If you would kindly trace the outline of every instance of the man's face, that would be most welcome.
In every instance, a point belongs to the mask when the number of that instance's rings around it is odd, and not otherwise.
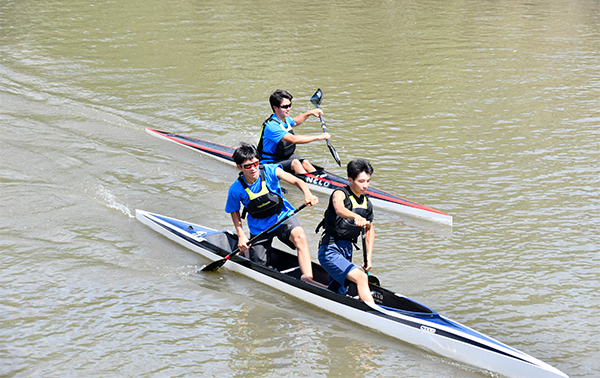
[[[348,179],[350,184],[351,189],[356,193],[365,194],[366,190],[367,190],[370,184],[371,178],[371,176],[364,172],[362,172],[354,179],[350,178]]]
[[[259,165],[259,160],[255,158],[254,159],[250,159],[246,160],[240,165],[238,165],[238,168],[241,169],[244,174],[250,176],[254,176],[258,175]]]
[[[279,106],[280,107],[274,107],[274,111],[277,117],[281,120],[285,120],[286,117],[288,117],[291,111],[291,107],[292,103],[289,99],[284,98]]]

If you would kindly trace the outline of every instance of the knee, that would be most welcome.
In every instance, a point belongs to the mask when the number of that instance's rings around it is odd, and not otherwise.
[[[359,273],[360,273],[357,278],[357,284],[362,285],[367,285],[368,287],[368,277],[365,272],[360,271]]]
[[[303,168],[308,172],[311,172],[315,171],[315,167],[307,160],[304,160],[302,163]]]
[[[300,230],[296,232],[292,232],[290,236],[290,239],[292,243],[297,246],[300,244],[305,244],[307,243],[307,239],[305,233],[304,233],[302,228],[299,227],[293,231]]]
[[[354,268],[349,274],[349,278],[352,280],[356,283],[358,287],[368,287],[368,276],[363,271],[358,268]]]
[[[302,243],[306,243],[307,242],[306,235],[304,234],[300,234],[296,235],[292,235],[292,240],[294,243],[295,244]]]
[[[301,162],[297,159],[294,159],[291,164],[291,167],[295,169],[299,168],[303,167],[302,166]]]

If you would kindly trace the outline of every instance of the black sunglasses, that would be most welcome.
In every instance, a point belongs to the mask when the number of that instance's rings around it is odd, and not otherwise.
[[[292,107],[292,103],[285,105],[280,105],[279,107],[283,109],[287,109]]]

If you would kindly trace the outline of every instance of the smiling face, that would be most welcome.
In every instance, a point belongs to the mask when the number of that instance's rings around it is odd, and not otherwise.
[[[281,121],[285,121],[286,117],[288,117],[291,111],[291,106],[292,104],[290,99],[284,98],[281,102],[279,106],[274,106],[273,109],[275,114]]]
[[[371,175],[370,175],[365,172],[361,172],[355,179],[349,178],[348,179],[351,189],[356,196],[364,195],[370,184],[371,179]]]

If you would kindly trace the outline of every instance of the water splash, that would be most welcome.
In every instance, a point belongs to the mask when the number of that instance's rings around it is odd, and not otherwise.
[[[120,211],[124,214],[131,218],[136,218],[132,211],[126,206],[117,202],[115,195],[108,189],[101,184],[97,184],[95,189],[96,194],[93,198],[95,201],[103,205]]]

